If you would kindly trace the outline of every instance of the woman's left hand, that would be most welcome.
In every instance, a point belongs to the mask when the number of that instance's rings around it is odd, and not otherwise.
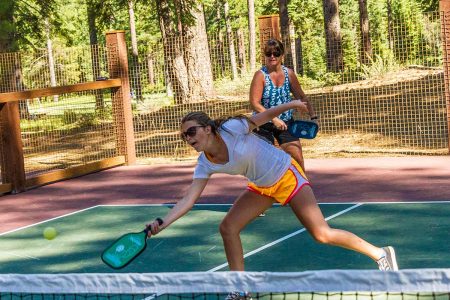
[[[292,101],[295,105],[295,109],[300,112],[308,112],[308,110],[307,106],[303,101],[299,100],[294,100]]]

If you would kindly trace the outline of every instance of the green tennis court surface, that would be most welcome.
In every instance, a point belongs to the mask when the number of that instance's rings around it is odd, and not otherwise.
[[[0,234],[0,273],[28,273],[162,272],[205,271],[228,270],[218,227],[230,205],[198,205],[198,206],[159,235],[151,238],[144,253],[123,269],[114,271],[102,263],[99,255],[114,239],[130,231],[140,231],[148,221],[165,214],[171,206],[98,206],[35,225]],[[331,226],[348,230],[379,246],[392,245],[396,248],[400,268],[449,268],[450,238],[450,202],[430,202],[426,203],[324,204],[320,207]],[[366,257],[355,252],[316,243],[303,228],[297,220],[289,207],[274,206],[264,217],[259,217],[244,230],[241,235],[246,255],[246,270],[251,271],[297,271],[331,269],[376,269],[376,264]],[[56,227],[59,234],[54,240],[45,240],[41,234],[46,226]]]

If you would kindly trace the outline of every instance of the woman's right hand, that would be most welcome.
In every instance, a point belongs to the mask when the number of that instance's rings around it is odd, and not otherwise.
[[[150,235],[155,235],[157,234],[163,229],[162,224],[162,222],[160,225],[160,223],[156,218],[152,223],[146,224],[146,228],[148,228],[148,237],[152,236]]]

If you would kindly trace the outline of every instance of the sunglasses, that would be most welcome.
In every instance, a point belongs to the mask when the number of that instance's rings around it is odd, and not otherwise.
[[[269,52],[265,52],[265,56],[267,57],[271,57],[272,55],[277,58],[281,56],[282,55],[281,51],[277,50],[278,51]]]
[[[206,127],[203,125],[198,125],[196,126],[192,126],[188,128],[185,132],[181,132],[181,134],[180,134],[183,141],[187,141],[186,140],[188,136],[192,138],[193,137],[195,136],[197,132],[197,128],[202,127]]]

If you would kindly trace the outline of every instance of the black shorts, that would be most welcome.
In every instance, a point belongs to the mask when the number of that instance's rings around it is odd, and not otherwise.
[[[262,137],[270,142],[270,143],[275,144],[275,139],[276,139],[279,145],[295,141],[299,141],[299,139],[293,136],[286,130],[281,130],[277,129],[275,125],[271,122],[270,122],[263,125],[259,126],[259,130],[255,129],[254,128],[254,133],[255,133]],[[289,123],[293,121],[287,121],[286,124],[289,125]]]

